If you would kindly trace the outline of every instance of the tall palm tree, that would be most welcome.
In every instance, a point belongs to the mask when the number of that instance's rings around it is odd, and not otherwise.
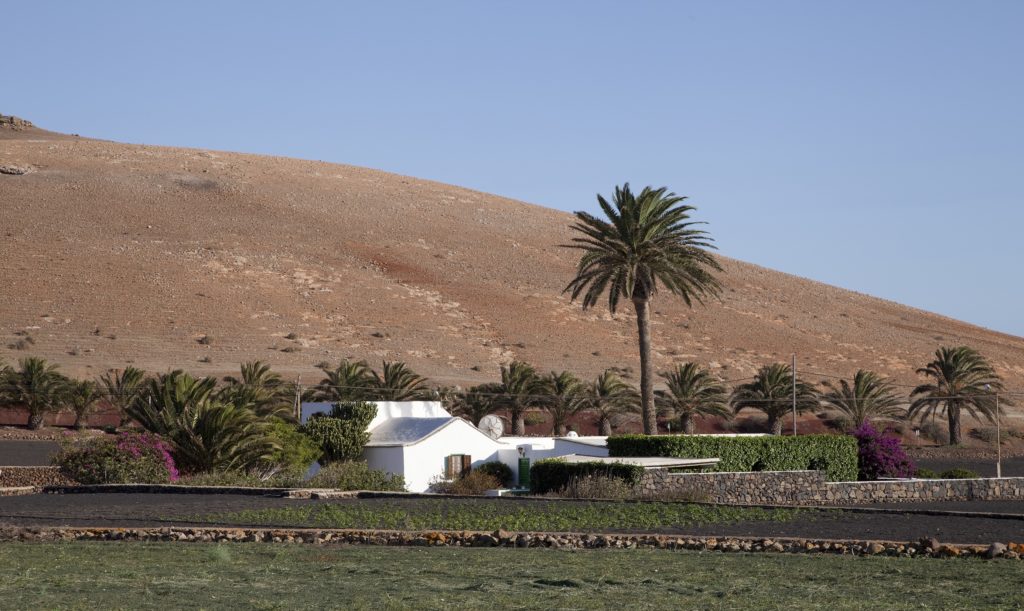
[[[74,429],[81,429],[85,427],[88,416],[96,405],[105,395],[96,382],[89,380],[71,380],[68,386],[65,399],[68,405],[75,414]]]
[[[317,401],[344,402],[362,401],[370,398],[368,388],[371,377],[369,366],[365,361],[355,361],[343,360],[334,368],[321,367],[325,376],[314,389],[314,397]]]
[[[679,418],[680,426],[683,433],[691,435],[694,431],[694,416],[699,414],[727,418],[731,415],[728,409],[728,394],[726,388],[719,379],[696,363],[688,362],[679,365],[673,370],[659,374],[666,381],[667,390],[656,392],[656,403],[662,412],[671,414]]]
[[[144,382],[146,375],[144,371],[133,366],[129,366],[122,370],[111,370],[101,375],[99,382],[102,390],[108,403],[117,409],[120,415],[120,427],[128,424],[128,407],[136,401],[144,390]]]
[[[612,434],[613,428],[619,419],[625,415],[636,410],[639,405],[639,398],[635,389],[624,381],[612,370],[606,370],[584,389],[587,394],[587,409],[591,411],[597,416],[600,435],[608,436]]]
[[[582,295],[582,307],[587,309],[597,304],[607,288],[609,310],[614,314],[622,298],[632,301],[637,319],[641,374],[641,398],[644,434],[656,434],[657,427],[654,397],[649,303],[660,285],[692,307],[693,302],[703,303],[704,298],[718,295],[722,287],[713,273],[723,270],[711,252],[713,240],[689,218],[695,208],[683,203],[685,199],[663,188],[645,187],[639,195],[634,195],[627,184],[616,188],[612,204],[598,194],[598,203],[608,220],[601,219],[579,210],[572,228],[581,235],[565,247],[583,250],[575,276],[565,289],[573,300]]]
[[[501,365],[501,381],[492,389],[496,392],[495,401],[497,408],[507,410],[509,419],[512,424],[512,434],[518,436],[525,435],[525,417],[526,411],[539,405],[541,390],[539,389],[540,381],[535,369],[527,363],[520,361],[514,361],[508,365]]]
[[[403,362],[393,362],[383,361],[382,372],[372,371],[368,381],[369,391],[375,400],[386,401],[407,401],[428,399],[434,394],[428,386],[429,379],[417,374]]]
[[[858,370],[853,378],[852,383],[844,379],[837,385],[830,381],[822,382],[828,392],[820,396],[823,402],[841,412],[850,419],[853,427],[857,428],[878,418],[897,418],[905,415],[901,404],[904,400],[897,395],[893,384],[887,379],[872,371]]]
[[[943,413],[947,416],[949,432],[949,445],[956,445],[962,442],[960,417],[963,409],[977,418],[980,414],[992,422],[995,416],[995,394],[1005,390],[1001,380],[987,360],[978,352],[968,347],[943,347],[936,351],[934,360],[916,372],[932,380],[928,383],[917,386],[911,393],[912,402],[907,414],[908,419],[925,418],[930,414]]]
[[[50,364],[44,359],[36,357],[27,357],[19,360],[19,367],[15,369],[8,369],[6,374],[0,378],[0,399],[4,404],[22,406],[29,411],[28,427],[36,430],[42,426],[46,413],[59,410],[65,398],[68,386],[68,379],[59,372],[59,367],[55,364]]]
[[[735,387],[729,401],[735,414],[745,408],[760,410],[768,416],[768,428],[773,435],[780,435],[782,431],[783,418],[793,410],[793,388],[792,371],[789,365],[778,363],[762,366],[753,380]],[[818,396],[813,387],[798,378],[796,382],[796,410],[801,413],[818,407]]]
[[[567,422],[569,418],[587,407],[589,400],[584,383],[571,373],[567,371],[553,372],[541,378],[540,388],[544,390],[541,406],[551,414],[553,434],[557,436],[564,436],[567,432]]]

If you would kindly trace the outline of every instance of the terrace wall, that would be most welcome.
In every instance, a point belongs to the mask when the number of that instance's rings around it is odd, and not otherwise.
[[[718,503],[735,504],[796,505],[849,505],[894,502],[923,502],[977,500],[1024,500],[1024,478],[944,480],[919,480],[863,482],[827,482],[821,472],[814,471],[716,473],[673,473],[667,470],[647,470],[639,485],[645,495],[666,495]]]

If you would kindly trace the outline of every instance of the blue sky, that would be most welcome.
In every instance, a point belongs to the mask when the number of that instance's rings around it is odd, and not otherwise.
[[[49,129],[123,141],[268,153],[360,165],[457,184],[564,210],[595,209],[595,192],[609,193],[617,183],[665,185],[690,197],[724,254],[1023,336],[1024,192],[1024,3],[1014,1],[598,2],[383,2],[337,3],[181,2],[0,2],[6,25],[0,47],[7,66],[0,89],[0,112],[24,116]]]

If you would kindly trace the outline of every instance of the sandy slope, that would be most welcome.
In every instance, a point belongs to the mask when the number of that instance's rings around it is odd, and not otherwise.
[[[558,247],[568,239],[569,214],[452,186],[350,166],[274,157],[115,143],[10,127],[0,129],[0,166],[20,168],[25,174],[0,174],[0,355],[9,362],[27,354],[41,354],[81,376],[132,362],[151,371],[178,367],[223,374],[244,360],[261,359],[308,382],[317,378],[313,364],[347,357],[400,360],[443,383],[470,383],[494,378],[499,364],[520,357],[546,369],[570,368],[589,377],[612,365],[636,368],[634,321],[628,311],[613,319],[603,310],[584,312],[560,294],[574,268],[574,253]],[[989,355],[1014,389],[1024,389],[1024,339],[727,258],[723,302],[690,311],[665,295],[655,300],[655,344],[658,367],[694,359],[717,368],[726,379],[749,377],[758,365],[797,353],[801,370],[847,375],[861,367],[877,369],[912,385],[914,372],[939,345],[965,343]],[[7,348],[26,330],[36,342],[26,350]],[[210,335],[209,346],[196,341]]]

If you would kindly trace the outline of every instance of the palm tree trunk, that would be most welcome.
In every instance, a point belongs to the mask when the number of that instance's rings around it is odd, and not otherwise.
[[[657,434],[657,424],[653,393],[653,374],[651,360],[651,347],[649,309],[649,301],[645,298],[634,297],[633,302],[637,317],[640,359],[640,384],[643,428],[644,434],[651,435]]]
[[[782,434],[783,420],[775,415],[769,415],[767,424],[769,429],[772,435],[780,436]]]
[[[693,434],[695,430],[695,424],[693,414],[688,412],[681,413],[681,431],[685,434]]]
[[[42,411],[34,412],[33,410],[30,414],[28,422],[28,428],[31,430],[36,430],[41,428],[46,414]]]
[[[513,425],[512,430],[512,436],[523,436],[526,434],[525,427],[525,423],[524,410],[518,409],[520,410],[512,410],[510,414],[510,419]]]
[[[567,428],[564,422],[556,421],[554,428],[554,432],[555,436],[564,437],[567,432]]]
[[[960,410],[958,406],[948,405],[947,409],[949,436],[949,445],[958,445],[962,443],[960,418]]]
[[[600,430],[600,435],[604,436],[608,436],[612,435],[612,430],[611,419],[607,417],[602,417],[599,424]]]
[[[84,414],[78,413],[73,424],[73,428],[80,430],[85,428],[85,423]]]

